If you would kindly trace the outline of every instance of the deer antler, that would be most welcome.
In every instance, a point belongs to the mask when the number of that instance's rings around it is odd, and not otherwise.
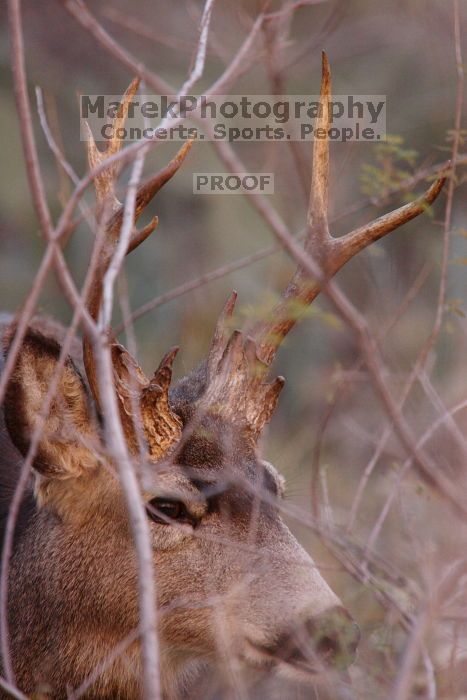
[[[228,338],[227,321],[233,312],[237,295],[234,291],[226,304],[218,320],[207,361],[206,389],[200,403],[233,423],[239,423],[246,428],[252,439],[256,442],[264,426],[270,419],[276,406],[284,381],[283,377],[278,377],[271,383],[263,380],[269,368],[258,359],[254,341],[236,330]]]
[[[171,411],[168,399],[168,394],[172,373],[172,365],[177,349],[172,350],[166,354],[151,380],[147,378],[137,362],[122,345],[118,343],[109,328],[116,393],[118,397],[122,424],[129,447],[135,453],[138,446],[135,419],[135,406],[139,411],[150,458],[156,460],[163,456],[169,447],[177,441],[181,433],[181,420]],[[99,214],[103,219],[104,241],[97,266],[93,287],[87,301],[87,306],[92,317],[97,320],[100,312],[103,288],[103,280],[118,243],[123,219],[124,207],[116,197],[115,187],[119,172],[118,163],[112,163],[95,175],[94,182]],[[119,128],[125,124],[129,105],[139,86],[139,79],[134,79],[124,94],[112,126],[113,137],[102,152],[98,150],[88,124],[88,160],[91,170],[103,164],[107,158],[119,152],[123,142],[118,138]],[[135,223],[147,205],[164,184],[176,173],[190,149],[192,142],[186,142],[171,162],[147,182],[140,186],[136,194]],[[86,334],[83,339],[83,358],[88,381],[97,406],[99,408],[99,392],[93,346]],[[127,254],[143,242],[156,228],[158,220],[155,216],[149,224],[140,230],[135,229],[129,243]]]
[[[353,257],[360,251],[424,212],[428,206],[434,202],[444,185],[446,178],[442,177],[435,181],[421,197],[385,215],[338,238],[334,238],[329,231],[328,219],[329,142],[327,138],[313,140],[312,180],[307,221],[307,234],[305,242],[305,250],[319,266],[324,275],[329,279]],[[282,341],[295,324],[300,314],[300,309],[312,303],[321,290],[320,284],[310,279],[303,269],[299,266],[270,316],[270,320],[263,321],[253,330],[252,335],[256,343],[258,354],[262,361],[270,365]],[[330,124],[329,107],[331,96],[331,76],[329,64],[326,54],[322,53],[322,76],[320,98],[320,114],[317,118],[316,127],[324,129],[324,133],[328,134]]]
[[[221,414],[247,426],[256,440],[272,415],[284,380],[280,377],[271,383],[265,382],[265,377],[281,343],[303,313],[304,308],[312,303],[321,290],[320,283],[311,279],[300,265],[269,317],[257,325],[248,337],[236,330],[227,342],[225,330],[225,318],[232,314],[236,294],[229,299],[218,324],[207,360],[207,385],[202,399]],[[361,250],[425,211],[440,193],[446,178],[441,177],[419,198],[339,238],[334,238],[329,231],[328,217],[329,147],[328,138],[314,140],[312,163],[312,180],[307,219],[307,233],[305,241],[305,251],[319,266],[325,278],[329,279],[349,260]],[[331,97],[331,76],[327,55],[322,53],[322,76],[320,98],[320,110],[316,126],[328,134],[330,124],[329,105]]]

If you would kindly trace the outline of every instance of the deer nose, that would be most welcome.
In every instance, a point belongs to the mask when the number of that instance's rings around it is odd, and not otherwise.
[[[336,606],[331,609],[304,621],[288,633],[282,634],[273,647],[268,648],[268,653],[272,656],[296,667],[306,669],[317,665],[330,667],[341,671],[347,669],[355,659],[356,652],[360,639],[360,629],[348,612],[342,606]]]
[[[353,663],[361,636],[360,629],[346,609],[340,606],[336,606],[314,618],[309,619],[305,624],[314,654],[319,660],[340,670],[345,670]]]

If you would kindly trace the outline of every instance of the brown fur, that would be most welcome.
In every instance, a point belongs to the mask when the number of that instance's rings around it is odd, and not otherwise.
[[[282,493],[282,482],[273,468],[261,461],[242,428],[208,412],[192,425],[190,408],[203,392],[203,367],[171,392],[172,407],[192,430],[173,455],[172,464],[161,470],[152,466],[143,477],[146,498],[171,497],[184,501],[197,527],[151,524],[160,618],[162,686],[166,700],[183,697],[194,673],[206,663],[225,670],[226,658],[237,658],[242,666],[269,669],[272,664],[290,674],[296,673],[288,663],[267,659],[260,650],[278,649],[278,640],[289,639],[291,630],[336,608],[341,604],[282,521],[273,500]],[[74,363],[68,357],[34,463],[34,484],[25,497],[9,572],[9,619],[13,665],[19,687],[29,695],[45,687],[53,698],[65,698],[67,686],[75,688],[127,637],[129,645],[93,685],[87,697],[132,699],[141,697],[140,643],[131,637],[138,625],[137,570],[135,552],[121,489],[112,469],[106,465],[99,439],[99,426],[92,412],[86,387]],[[25,455],[60,349],[56,336],[44,335],[37,326],[28,333],[5,399],[5,418],[13,444]],[[18,452],[10,443],[0,462],[0,491],[10,491],[19,466]],[[264,487],[266,497],[259,507],[253,491]],[[4,520],[9,497],[7,493],[0,515]]]

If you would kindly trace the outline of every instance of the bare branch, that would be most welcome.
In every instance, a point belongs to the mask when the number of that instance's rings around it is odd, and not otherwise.
[[[26,74],[20,0],[8,0],[9,22],[11,41],[11,60],[13,72],[16,102],[28,179],[35,208],[44,237],[48,239],[52,230],[52,223],[48,207],[39,164],[32,121],[32,116],[30,104],[27,92],[27,81]]]
[[[200,25],[200,34],[194,63],[192,71],[180,90],[180,94],[184,95],[190,92],[195,84],[203,75],[205,63],[211,16],[215,0],[205,0],[205,3]]]

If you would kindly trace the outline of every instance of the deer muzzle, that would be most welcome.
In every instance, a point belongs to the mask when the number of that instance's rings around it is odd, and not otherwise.
[[[270,645],[259,645],[251,644],[252,650],[256,655],[258,664],[263,660],[266,665],[274,665],[291,667],[296,671],[312,675],[330,669],[341,671],[345,670],[354,662],[358,645],[360,640],[360,629],[347,611],[341,606],[336,606],[317,616],[311,617],[291,626],[290,630],[283,633]]]

